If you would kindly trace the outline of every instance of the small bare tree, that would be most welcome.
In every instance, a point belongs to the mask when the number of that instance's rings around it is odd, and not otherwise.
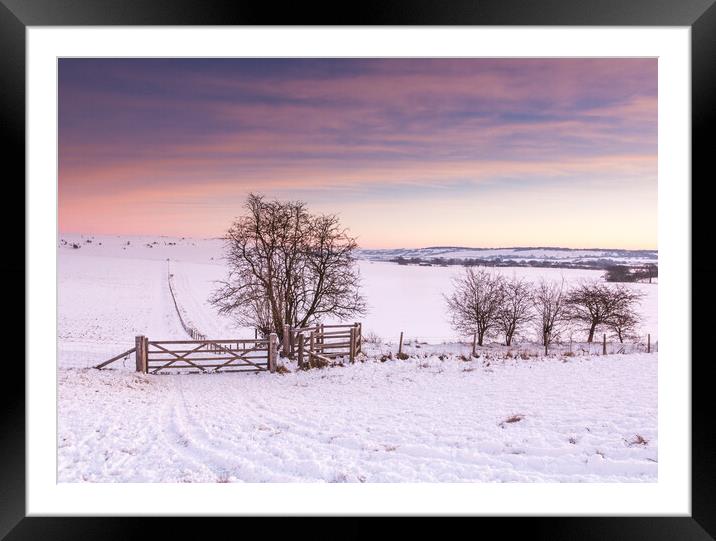
[[[491,273],[484,269],[467,268],[462,276],[453,279],[454,289],[451,295],[445,297],[452,325],[456,331],[466,334],[477,334],[477,345],[482,346],[485,337],[492,333],[498,326],[498,316],[502,300],[502,277]]]
[[[610,285],[597,281],[582,282],[572,289],[569,293],[567,301],[570,319],[582,325],[588,332],[587,342],[592,343],[596,330],[606,327],[611,327],[610,323],[614,323],[618,319],[625,325],[629,326],[629,320],[636,316],[634,305],[640,298],[640,294],[623,285]]]
[[[600,282],[593,281],[589,282],[582,282],[570,290],[567,299],[570,319],[576,323],[584,326],[588,332],[587,342],[591,343],[598,328],[606,324],[613,311],[612,301],[609,286]]]
[[[622,343],[627,339],[632,338],[636,336],[636,328],[640,321],[640,317],[637,311],[637,305],[643,297],[643,293],[622,285],[617,285],[612,290],[611,295],[613,299],[614,307],[611,314],[606,322],[606,327],[610,329],[615,337]]]
[[[535,287],[532,298],[535,312],[535,316],[542,343],[547,351],[548,346],[554,342],[559,336],[566,322],[566,295],[564,285],[564,279],[559,282],[552,282],[542,279]]]
[[[526,281],[512,277],[513,278],[503,280],[502,289],[501,304],[497,316],[498,324],[505,337],[505,345],[510,346],[514,337],[522,326],[533,319],[532,307],[533,307],[532,291],[530,286]]]
[[[305,203],[298,201],[267,201],[263,196],[250,194],[245,204],[246,214],[236,219],[226,234],[226,259],[229,270],[227,278],[221,282],[209,301],[223,314],[232,314],[241,325],[257,326],[264,335],[274,331],[282,337],[284,324],[301,327],[327,316],[344,319],[363,313],[365,309],[365,302],[359,291],[360,279],[354,256],[357,243],[340,224],[336,215],[313,215],[308,212]]]

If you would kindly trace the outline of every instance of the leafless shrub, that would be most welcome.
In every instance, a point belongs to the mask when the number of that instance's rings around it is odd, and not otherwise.
[[[362,339],[363,343],[378,345],[383,344],[383,339],[373,331],[369,331],[363,334]]]

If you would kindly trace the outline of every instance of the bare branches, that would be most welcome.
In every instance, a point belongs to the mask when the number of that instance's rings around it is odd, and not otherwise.
[[[583,282],[573,288],[570,292],[567,300],[570,319],[579,323],[588,333],[587,342],[591,343],[597,330],[605,327],[613,329],[622,342],[622,337],[630,332],[637,324],[635,305],[642,295],[620,284],[611,287],[604,283],[594,281],[592,282]]]
[[[636,328],[640,321],[636,306],[643,298],[644,294],[622,285],[618,285],[613,289],[614,307],[611,316],[606,322],[606,327],[612,331],[613,335],[617,337],[622,344],[625,339],[632,338],[636,335]]]
[[[514,277],[510,279],[504,279],[502,286],[502,292],[501,305],[497,315],[498,324],[505,338],[505,345],[510,346],[515,335],[519,333],[521,327],[533,319],[532,308],[532,292],[530,286],[526,281]]]
[[[574,325],[588,332],[588,342],[592,342],[596,331],[601,329],[608,330],[622,342],[626,339],[634,337],[639,320],[636,307],[643,294],[625,285],[583,281],[567,291],[563,278],[559,283],[543,279],[534,284],[515,277],[509,278],[481,269],[467,268],[464,274],[454,279],[454,291],[445,297],[451,323],[458,332],[470,335],[475,334],[478,345],[482,346],[487,336],[503,335],[505,345],[510,346],[514,339],[529,322],[534,322],[539,339],[546,349],[549,345],[559,340],[563,332]]]
[[[478,345],[482,346],[485,337],[491,334],[498,327],[498,315],[500,311],[503,296],[502,287],[503,280],[501,276],[489,272],[483,269],[468,268],[462,276],[454,279],[454,290],[451,295],[445,297],[453,327],[459,332],[470,334],[476,333]]]
[[[301,201],[266,201],[263,196],[252,194],[247,198],[245,215],[235,220],[226,236],[226,260],[229,267],[228,277],[213,294],[210,301],[222,313],[234,315],[241,324],[257,326],[263,332],[275,332],[282,337],[284,324],[304,326],[322,316],[330,316],[340,319],[348,318],[364,312],[365,302],[359,291],[360,279],[354,256],[357,243],[340,224],[335,215],[312,215]]]
[[[566,321],[566,294],[564,286],[564,278],[559,282],[550,282],[542,279],[536,286],[532,296],[538,330],[541,336],[542,343],[546,348],[557,339],[564,328]]]

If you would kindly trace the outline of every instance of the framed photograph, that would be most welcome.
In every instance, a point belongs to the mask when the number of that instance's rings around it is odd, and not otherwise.
[[[7,157],[25,178],[26,254],[2,271],[8,285],[25,273],[26,363],[8,364],[7,381],[25,381],[25,393],[5,393],[1,533],[11,539],[34,538],[53,528],[65,537],[133,535],[138,523],[117,516],[411,516],[534,517],[505,525],[510,535],[525,527],[545,539],[574,536],[709,539],[716,529],[710,503],[714,495],[712,401],[703,362],[692,351],[707,321],[691,318],[692,256],[701,229],[692,225],[692,179],[707,174],[707,131],[713,116],[716,8],[709,1],[680,3],[557,2],[539,10],[522,2],[448,7],[430,3],[382,6],[362,12],[364,20],[312,19],[309,13],[232,10],[217,4],[152,2],[137,8],[114,2],[43,3],[2,0],[3,115]]]

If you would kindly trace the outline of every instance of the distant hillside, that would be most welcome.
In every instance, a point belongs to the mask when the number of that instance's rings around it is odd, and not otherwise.
[[[441,264],[446,265],[469,264],[481,264],[504,266],[548,266],[555,267],[604,269],[614,265],[633,265],[658,264],[658,250],[588,249],[577,249],[554,247],[469,248],[467,247],[439,246],[416,249],[394,249],[360,250],[358,256],[367,260],[390,261],[411,264]]]

